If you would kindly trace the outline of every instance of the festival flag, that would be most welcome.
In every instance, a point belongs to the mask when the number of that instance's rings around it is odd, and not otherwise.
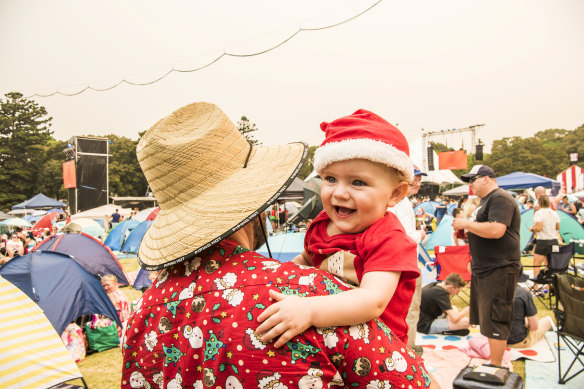
[[[460,150],[458,151],[450,151],[442,152],[438,153],[439,169],[446,169],[450,170],[463,169],[467,169],[467,156],[465,150]]]
[[[64,187],[68,189],[69,188],[75,188],[76,186],[76,180],[75,161],[71,160],[64,163],[63,164],[63,173]]]

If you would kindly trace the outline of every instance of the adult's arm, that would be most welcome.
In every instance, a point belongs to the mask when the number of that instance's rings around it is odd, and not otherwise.
[[[455,308],[450,309],[444,312],[448,318],[449,318],[452,323],[456,323],[460,321],[469,311],[469,307],[468,306],[463,309],[459,311]]]
[[[465,229],[470,232],[481,237],[488,239],[496,239],[500,238],[505,234],[507,227],[505,224],[496,222],[476,222],[461,218],[454,218],[452,226],[455,229]]]
[[[530,226],[530,231],[534,232],[538,232],[542,230],[543,228],[543,222],[539,221],[541,222],[536,222],[531,228]],[[559,230],[559,222],[557,225],[557,229]]]
[[[538,319],[537,315],[534,315],[526,317],[526,326],[530,331],[534,331],[538,329]]]

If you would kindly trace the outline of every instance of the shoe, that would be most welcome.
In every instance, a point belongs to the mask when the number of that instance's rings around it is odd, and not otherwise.
[[[470,330],[468,329],[458,329],[460,330],[443,331],[442,334],[445,335],[446,335],[467,336],[470,332]]]

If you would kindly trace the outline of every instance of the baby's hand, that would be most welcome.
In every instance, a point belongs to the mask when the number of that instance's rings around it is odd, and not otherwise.
[[[270,297],[277,301],[264,310],[257,318],[258,322],[262,323],[255,332],[262,335],[261,342],[266,342],[279,336],[274,345],[277,349],[284,345],[291,339],[311,326],[310,313],[308,305],[308,299],[301,298],[296,296],[287,296],[273,290],[269,290]]]

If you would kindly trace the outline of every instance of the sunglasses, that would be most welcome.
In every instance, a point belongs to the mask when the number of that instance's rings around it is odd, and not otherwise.
[[[476,180],[481,178],[485,176],[477,176],[479,175],[475,176],[469,179],[469,183],[474,183]]]

